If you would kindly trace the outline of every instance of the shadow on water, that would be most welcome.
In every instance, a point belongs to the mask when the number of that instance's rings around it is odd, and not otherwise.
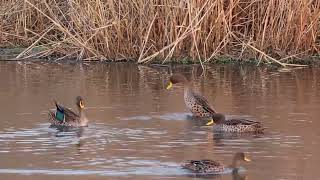
[[[70,134],[75,135],[80,138],[82,136],[85,129],[85,127],[74,127],[62,126],[50,125],[49,128],[53,128],[57,130],[56,135],[56,137],[59,137],[70,136]]]
[[[193,178],[210,179],[220,179],[224,176],[226,176],[226,174],[230,174],[232,180],[245,180],[249,179],[247,174],[240,172],[226,172],[228,173],[220,174],[214,174],[208,175],[210,174],[203,175],[195,174],[189,175],[187,176]]]

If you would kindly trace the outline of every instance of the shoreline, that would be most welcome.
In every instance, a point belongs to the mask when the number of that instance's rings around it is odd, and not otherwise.
[[[0,61],[15,62],[20,62],[27,61],[32,62],[36,61],[57,62],[64,62],[62,61],[71,62],[75,62],[79,61],[88,63],[89,62],[95,63],[93,62],[117,63],[128,63],[147,64],[168,65],[166,64],[183,65],[188,65],[201,64],[200,60],[194,60],[188,57],[184,57],[180,59],[175,58],[169,61],[163,62],[163,59],[155,58],[152,61],[144,63],[139,63],[138,60],[130,59],[124,59],[126,58],[115,60],[102,60],[96,59],[87,60],[72,58],[68,58],[62,59],[58,56],[37,57],[33,57],[33,54],[36,54],[44,50],[39,48],[37,49],[31,49],[28,53],[30,57],[24,58],[16,58],[20,54],[24,52],[28,48],[18,47],[11,47],[9,48],[0,48]],[[252,65],[263,66],[278,67],[282,66],[274,62],[269,62],[263,61],[259,62],[259,60],[255,59],[238,59],[230,57],[224,56],[219,57],[221,58],[216,58],[207,62],[202,62],[203,65],[214,64],[233,64]],[[310,55],[304,59],[300,59],[296,58],[282,62],[289,65],[293,64],[296,66],[303,66],[320,67],[320,56],[314,55]]]

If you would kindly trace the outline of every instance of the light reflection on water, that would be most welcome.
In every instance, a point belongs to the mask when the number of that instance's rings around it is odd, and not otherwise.
[[[229,66],[209,67],[206,77],[198,77],[202,73],[198,66],[178,66],[172,70],[186,71],[194,82],[194,86],[208,98],[218,111],[227,112],[227,117],[241,117],[261,121],[267,128],[266,133],[262,135],[215,133],[208,127],[190,117],[190,113],[186,111],[182,100],[183,92],[181,85],[170,91],[165,90],[168,76],[168,69],[122,64],[96,64],[88,65],[32,63],[27,64],[1,63],[0,68],[0,81],[3,85],[0,89],[0,100],[7,103],[2,106],[2,115],[0,127],[0,175],[9,179],[30,175],[35,179],[40,179],[63,175],[77,175],[77,179],[99,176],[145,179],[156,178],[174,178],[178,179],[193,178],[193,174],[181,168],[180,164],[187,159],[215,159],[228,165],[236,151],[247,152],[253,161],[242,164],[244,173],[251,179],[307,179],[315,176],[319,157],[316,150],[319,145],[318,117],[320,113],[317,108],[320,101],[317,89],[319,82],[316,77],[320,69],[302,69],[292,72],[276,72],[254,67],[247,67],[247,71],[239,70],[243,67]],[[52,100],[56,99],[73,108],[74,97],[80,93],[85,98],[87,116],[91,118],[89,128],[67,130],[50,128],[46,120],[47,110],[53,108]],[[217,178],[222,179],[236,179],[229,174]]]

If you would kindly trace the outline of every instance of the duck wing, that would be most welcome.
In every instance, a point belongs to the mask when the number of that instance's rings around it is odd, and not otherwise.
[[[75,113],[71,110],[67,108],[65,110],[65,117],[66,115],[65,121],[67,122],[74,121],[72,122],[79,121],[77,120],[81,117],[79,115]]]
[[[62,116],[64,117],[64,121],[69,122],[73,122],[78,120],[79,119],[79,115],[75,113],[71,110],[67,108],[63,107],[65,106],[59,105],[55,100],[56,110],[57,110],[56,113],[56,117],[58,120],[62,120],[58,118],[62,112],[63,115]]]
[[[228,119],[230,120],[226,120],[224,123],[224,124],[233,126],[236,125],[251,125],[251,126],[253,125],[262,126],[260,122],[255,121],[246,119]]]
[[[189,160],[191,161],[187,161],[183,166],[185,168],[193,171],[199,173],[207,173],[216,171],[221,168],[223,168],[223,165],[221,163],[211,160]]]
[[[211,107],[209,103],[206,99],[206,98],[199,94],[195,93],[193,93],[193,95],[197,104],[201,105],[203,109],[204,109],[208,112],[212,114],[213,114],[217,112]]]

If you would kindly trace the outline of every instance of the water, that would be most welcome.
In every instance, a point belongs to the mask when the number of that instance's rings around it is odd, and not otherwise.
[[[215,159],[228,165],[234,153],[240,151],[247,152],[253,161],[249,163],[242,163],[241,177],[252,179],[318,179],[317,168],[320,157],[317,153],[320,147],[319,95],[320,69],[310,68],[287,70],[273,70],[251,66],[206,66],[206,72],[202,71],[200,66],[178,66],[170,68],[166,66],[139,66],[132,64],[98,64],[19,63],[1,62],[0,67],[0,100],[1,104],[0,143],[0,178],[9,180],[18,179],[32,180],[65,178],[78,180],[91,179],[191,179],[196,177],[179,166],[182,162],[189,159]],[[191,120],[183,102],[183,91],[181,86],[176,86],[171,90],[165,89],[171,71],[176,72],[185,72],[194,82],[194,87],[206,97],[216,110],[225,113],[229,117],[243,117],[260,121],[268,128],[264,136],[255,136],[213,133],[211,129]],[[75,108],[74,100],[77,95],[82,95],[85,99],[87,114],[91,125],[87,128],[64,132],[50,127],[47,121],[47,110],[54,108],[51,100],[56,99],[68,107]],[[208,177],[226,180],[240,178],[227,174]]]

